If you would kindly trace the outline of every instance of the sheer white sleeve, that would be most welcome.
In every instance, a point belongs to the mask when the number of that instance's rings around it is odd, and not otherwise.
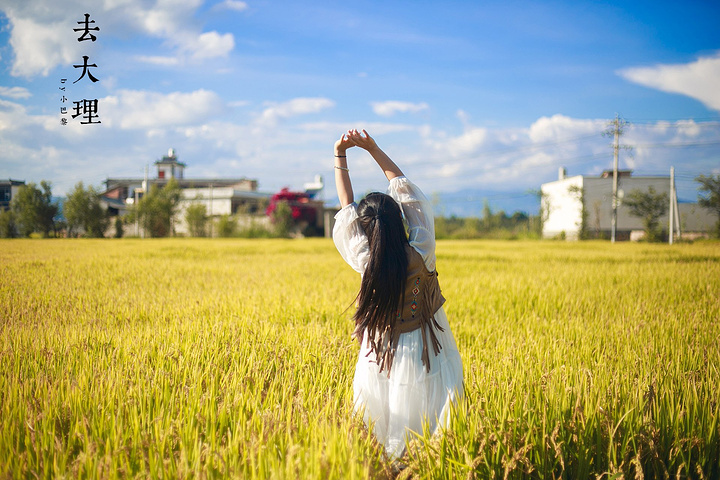
[[[409,227],[409,243],[421,254],[429,271],[434,271],[436,262],[435,247],[434,217],[431,204],[420,189],[405,177],[394,177],[389,183],[388,194],[400,204],[404,215]]]
[[[333,239],[337,249],[344,260],[357,272],[363,274],[367,266],[369,258],[369,245],[368,240],[362,228],[358,222],[357,205],[353,202],[340,210],[335,216],[335,224],[333,230]]]

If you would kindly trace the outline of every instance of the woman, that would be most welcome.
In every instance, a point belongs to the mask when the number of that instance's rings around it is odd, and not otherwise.
[[[355,410],[363,412],[365,424],[369,425],[391,459],[401,458],[413,432],[422,434],[424,421],[432,434],[448,424],[450,407],[463,395],[462,376],[462,363],[442,305],[445,300],[440,291],[435,264],[434,220],[430,204],[419,188],[407,179],[399,168],[378,146],[366,131],[350,130],[335,143],[335,175],[337,191],[342,208],[335,217],[334,242],[344,260],[363,277],[357,300],[354,336],[361,344],[353,385]],[[388,194],[371,193],[358,204],[354,203],[346,152],[355,145],[369,152],[389,181]],[[407,222],[409,238],[403,223],[403,216]]]

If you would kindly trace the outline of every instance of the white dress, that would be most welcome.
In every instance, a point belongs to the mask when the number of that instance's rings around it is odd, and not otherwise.
[[[430,372],[422,363],[423,340],[420,329],[400,335],[389,378],[386,371],[380,373],[375,356],[363,337],[353,383],[355,412],[362,411],[366,425],[372,426],[376,438],[384,447],[389,457],[393,459],[403,455],[406,441],[414,438],[413,431],[422,436],[424,420],[432,434],[448,424],[451,405],[463,396],[463,369],[461,359],[445,313],[442,307],[435,313],[435,319],[444,331],[435,331],[442,348],[436,357],[430,347]],[[400,204],[409,228],[409,243],[422,257],[429,271],[434,271],[436,260],[435,251],[434,220],[431,205],[420,189],[404,177],[396,177],[389,182],[388,194]],[[362,275],[368,263],[369,247],[367,238],[358,222],[357,205],[352,203],[339,211],[335,217],[336,221],[333,231],[334,242],[343,259]],[[442,274],[439,282],[442,288]]]

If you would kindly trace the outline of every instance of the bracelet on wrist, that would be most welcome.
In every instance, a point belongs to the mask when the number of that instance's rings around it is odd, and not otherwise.
[[[348,172],[349,172],[349,168],[335,165],[334,168],[337,169],[342,170]]]
[[[336,155],[338,154],[334,155],[337,158],[347,158],[347,156],[345,155]]]

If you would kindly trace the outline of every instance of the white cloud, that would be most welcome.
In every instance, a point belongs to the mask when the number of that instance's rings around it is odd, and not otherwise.
[[[470,123],[470,117],[467,112],[461,109],[459,109],[456,113],[457,118],[460,120],[464,128],[468,128],[468,127]]]
[[[48,75],[50,70],[57,65],[69,63],[82,57],[79,45],[65,22],[49,23],[41,23],[29,18],[14,18],[9,15],[10,22],[12,26],[11,30],[10,43],[13,49],[15,57],[11,71],[12,76],[30,77],[37,74]]]
[[[567,140],[576,136],[597,134],[599,138],[601,132],[605,129],[607,121],[601,120],[576,119],[557,114],[550,117],[542,117],[537,120],[530,126],[528,134],[531,141],[536,142],[543,142],[559,140]]]
[[[199,34],[194,40],[183,45],[183,49],[188,52],[193,59],[199,60],[227,56],[234,48],[235,44],[233,35],[229,33],[221,35],[215,31]]]
[[[383,102],[372,102],[371,105],[373,110],[377,115],[384,116],[391,116],[397,113],[416,113],[428,109],[429,107],[427,103],[416,103],[397,101],[387,101]]]
[[[551,171],[554,171],[553,167],[556,161],[556,157],[546,152],[540,152],[531,154],[519,161],[514,166],[518,174],[525,172],[530,168],[535,169],[538,167],[546,168]]]
[[[437,129],[431,126],[418,127],[416,131],[420,147],[415,149],[407,148],[413,141],[399,142],[406,146],[397,150],[404,154],[398,161],[412,168],[412,177],[426,182],[427,177],[437,191],[449,191],[461,189],[526,190],[555,179],[559,166],[567,167],[569,175],[596,175],[612,166],[612,153],[611,140],[600,134],[607,129],[608,119],[581,119],[556,115],[551,117],[541,117],[526,128],[487,128],[465,124],[460,134]],[[682,148],[683,144],[711,144],[720,141],[720,131],[714,123],[699,123],[687,121],[629,125],[621,139],[621,144],[633,147],[631,151],[623,150],[620,155],[620,168],[633,168],[637,174],[644,175],[668,172],[670,165],[690,176],[716,168],[715,147]],[[692,181],[687,181],[684,185],[692,190]]]
[[[26,88],[22,87],[6,87],[0,86],[0,96],[16,99],[30,98],[32,95]]]
[[[712,56],[701,57],[692,63],[665,65],[661,64],[649,67],[634,67],[621,70],[617,73],[627,80],[644,86],[670,93],[679,93],[697,99],[707,107],[716,110],[720,110],[720,52]]]
[[[192,17],[197,9],[202,5],[203,0],[157,0],[151,8],[145,8],[146,2],[139,0],[132,0],[124,3],[119,10],[120,16],[131,16],[134,22],[128,26],[141,26],[142,31],[154,35],[171,39],[175,35],[182,35],[189,31],[194,31],[195,27],[192,22]]]
[[[435,132],[430,128],[426,126],[420,128],[420,133],[431,148],[436,152],[442,155],[454,157],[467,156],[477,152],[487,140],[488,132],[486,128],[467,126],[462,134],[455,136],[450,136],[442,132]]]
[[[180,64],[181,62],[178,57],[160,56],[145,56],[141,55],[136,57],[137,60],[146,63],[163,66],[175,66]]]
[[[244,11],[248,8],[248,4],[246,2],[237,0],[225,0],[217,5],[213,8],[219,9],[223,9],[237,11]]]
[[[475,151],[483,145],[487,137],[487,130],[483,128],[470,128],[461,135],[450,139],[447,143],[447,151],[453,156],[457,156],[469,154]]]
[[[187,59],[200,60],[226,56],[233,50],[235,45],[234,36],[230,33],[221,34],[216,31],[199,32],[192,19],[196,10],[203,2],[199,0],[188,1],[184,0],[160,0],[154,7],[146,10],[137,7],[133,10],[125,9],[128,15],[131,15],[144,32],[164,39],[166,43],[177,50],[177,58],[169,57],[143,56],[139,59],[162,65],[174,65],[182,63]]]
[[[203,4],[203,0],[158,0],[149,5],[145,0],[104,0],[93,4],[92,18],[100,28],[98,36],[125,36],[129,33],[137,33],[161,39],[164,44],[157,49],[166,48],[171,50],[170,55],[137,55],[138,60],[158,65],[176,65],[189,60],[197,61],[226,56],[236,47],[233,34],[214,31],[204,32],[196,17],[197,9]],[[71,30],[83,15],[76,13],[86,11],[88,2],[79,0],[66,0],[62,2],[41,2],[22,0],[7,0],[7,5],[0,7],[1,11],[7,16],[10,28],[10,43],[14,56],[10,74],[29,78],[38,75],[47,76],[52,69],[78,60],[92,45],[88,42],[77,42],[76,33]],[[240,2],[226,2],[228,8],[240,8]]]
[[[476,126],[467,115],[460,115],[466,124],[456,119],[454,128],[441,129],[429,124],[421,126],[380,118],[380,123],[361,118],[339,122],[329,121],[323,113],[336,104],[329,98],[298,98],[271,104],[241,103],[243,109],[233,109],[210,90],[166,93],[124,90],[98,100],[101,126],[60,125],[60,114],[37,115],[24,104],[0,97],[0,143],[3,152],[0,168],[3,176],[31,181],[52,180],[54,193],[65,193],[79,180],[96,185],[109,176],[141,176],[145,166],[174,146],[188,166],[188,177],[245,176],[258,179],[262,191],[275,191],[286,185],[299,189],[317,173],[332,179],[332,159],[327,152],[341,133],[349,128],[365,128],[412,179],[430,193],[471,189],[480,193],[485,190],[521,192],[556,178],[558,166],[566,166],[570,175],[599,173],[613,164],[610,140],[601,136],[608,120],[572,118],[560,115],[540,118],[525,126],[506,128]],[[621,168],[634,167],[639,174],[665,172],[674,164],[692,192],[680,198],[693,198],[692,176],[717,170],[714,148],[656,148],[662,144],[707,143],[720,141],[720,129],[709,123],[686,121],[630,125],[621,140],[624,144],[647,147],[635,148],[633,160],[623,150],[620,160]],[[369,155],[354,148],[351,155],[355,192],[383,188],[384,178]],[[333,203],[331,186],[324,195]],[[284,128],[271,128],[280,123]]]
[[[699,136],[701,132],[701,128],[699,126],[694,120],[690,119],[691,120],[681,120],[674,123],[678,128],[678,133],[683,136],[694,138]]]
[[[189,93],[175,92],[167,94],[144,91],[122,90],[116,95],[110,96],[99,100],[99,105],[103,110],[103,122],[110,126],[118,125],[122,129],[143,129],[192,124],[199,122],[218,114],[224,107],[220,98],[213,92],[201,89]]]
[[[296,98],[286,102],[277,104],[270,104],[261,114],[258,123],[262,125],[274,126],[278,120],[305,114],[316,113],[334,106],[335,102],[329,99],[320,97],[309,98]]]
[[[0,132],[4,130],[8,130],[17,125],[17,122],[21,122],[27,118],[26,108],[21,105],[13,102],[0,99]]]
[[[435,174],[440,177],[445,178],[450,178],[455,177],[459,174],[462,167],[461,163],[456,163],[452,164],[447,164],[443,165],[437,170]]]

